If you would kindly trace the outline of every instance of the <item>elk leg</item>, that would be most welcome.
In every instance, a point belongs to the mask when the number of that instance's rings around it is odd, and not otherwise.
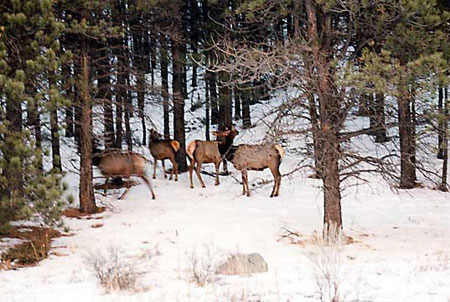
[[[196,173],[198,177],[200,182],[201,182],[201,186],[204,188],[206,187],[201,177],[200,172],[202,163],[201,162],[197,162],[196,171]]]
[[[278,176],[277,188],[276,191],[275,196],[279,196],[279,193],[281,181],[281,176],[282,175]]]
[[[160,160],[162,161],[162,163],[164,174],[164,178],[167,178],[165,166],[165,160],[164,159]],[[171,172],[170,181],[172,178],[172,174]]]
[[[108,183],[109,179],[107,176],[106,179],[104,186],[104,194],[106,195],[108,187]]]
[[[216,163],[215,164],[216,175],[215,184],[216,186],[220,184],[219,181],[219,175],[220,161]]]
[[[175,169],[175,181],[178,181],[178,164],[174,158],[172,162],[173,166],[173,169]]]
[[[281,179],[280,173],[278,167],[274,168],[270,168],[272,174],[274,178],[274,184],[272,192],[270,196],[270,197],[274,197],[278,196],[278,193],[279,183]]]
[[[245,180],[244,173],[245,172],[241,171],[242,181],[243,188],[243,192],[242,195],[245,195],[246,193]]]
[[[154,168],[153,179],[157,178],[156,177],[156,170],[157,164],[157,160],[155,157],[154,162]]]
[[[227,160],[225,159],[222,160],[223,164],[223,171],[224,175],[228,175],[229,174],[227,164]]]
[[[190,187],[191,189],[195,187],[193,185],[192,175],[195,163],[195,162],[192,158],[189,168],[189,173]]]
[[[118,199],[120,200],[124,198],[129,191],[130,190],[130,186],[129,188],[128,186]]]
[[[141,177],[147,185],[149,188],[151,192],[152,198],[153,199],[155,199],[155,196],[153,188],[151,183],[149,179],[144,175],[141,176]]]
[[[247,196],[250,197],[250,191],[248,181],[248,175],[247,170],[243,170],[242,173],[244,176],[244,183],[246,190]]]

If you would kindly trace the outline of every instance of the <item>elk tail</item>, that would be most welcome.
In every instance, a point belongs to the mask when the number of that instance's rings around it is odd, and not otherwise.
[[[178,153],[178,151],[180,148],[180,143],[176,140],[172,140],[171,139],[170,144],[176,153],[177,151]]]
[[[187,145],[186,150],[187,154],[192,161],[193,159],[193,154],[195,150],[196,146],[196,144],[195,140],[193,141],[192,141]]]

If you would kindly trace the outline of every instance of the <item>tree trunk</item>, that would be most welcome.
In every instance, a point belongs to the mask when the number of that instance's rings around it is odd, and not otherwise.
[[[443,191],[448,192],[448,183],[447,179],[448,171],[448,157],[449,149],[448,151],[449,133],[449,127],[448,127],[450,116],[450,105],[448,95],[448,88],[445,88],[445,101],[443,111],[443,123],[442,128],[443,132],[442,143],[442,155],[443,163],[442,174],[442,178],[440,188]]]
[[[439,114],[438,121],[438,147],[437,158],[442,160],[444,156],[444,152],[442,146],[444,139],[444,129],[443,131],[444,126],[444,122],[445,118],[443,113],[444,111],[443,92],[443,88],[440,84],[438,90],[438,116]]]
[[[104,126],[104,135],[105,149],[109,149],[114,147],[115,143],[114,130],[113,109],[110,86],[111,86],[110,80],[109,59],[108,53],[105,49],[100,52],[99,64],[97,78],[98,76],[98,97],[101,104],[103,104],[104,114],[103,118]],[[104,48],[108,47],[104,44],[99,44],[98,46]]]
[[[389,140],[386,133],[385,113],[384,110],[384,94],[382,93],[376,93],[375,96],[375,102],[374,106],[373,115],[371,115],[370,119],[373,120],[373,133],[375,137],[375,142],[378,143],[384,143],[388,141]]]
[[[320,131],[319,141],[322,147],[321,149],[322,153],[320,157],[323,161],[323,169],[322,174],[324,194],[324,228],[323,232],[326,239],[336,239],[329,236],[336,235],[341,231],[342,223],[339,164],[340,154],[340,149],[338,136],[339,130],[339,116],[340,110],[338,98],[333,88],[335,86],[333,82],[334,77],[331,71],[329,59],[327,55],[331,46],[324,41],[328,41],[326,37],[327,32],[331,31],[330,24],[330,15],[321,11],[320,25],[322,32],[319,38],[318,30],[316,4],[313,0],[305,0],[305,6],[307,14],[309,38],[311,42],[312,56],[312,63],[317,73],[317,91],[319,102],[319,111]]]
[[[3,154],[4,165],[1,171],[2,175],[8,180],[8,186],[4,193],[0,185],[0,194],[1,198],[8,195],[7,199],[11,207],[14,207],[16,203],[21,201],[24,196],[23,169],[22,163],[23,161],[23,156],[16,147],[16,143],[23,143],[22,122],[21,96],[16,94],[16,92],[6,92],[6,119],[9,123],[7,127],[8,132],[5,138],[5,148]],[[15,159],[18,159],[18,166],[14,165]]]
[[[183,66],[182,66],[184,54],[182,52],[182,48],[179,41],[172,41],[173,73],[173,79],[172,85],[173,91],[174,113],[174,139],[180,142],[180,148],[176,159],[178,164],[178,168],[179,172],[183,172],[187,171],[187,167],[185,147],[185,136],[184,113],[184,106],[185,104],[183,94],[183,85],[182,81],[183,73]]]
[[[399,125],[400,147],[401,168],[400,183],[400,188],[407,189],[414,188],[416,176],[415,172],[414,147],[414,136],[411,123],[412,119],[410,107],[410,101],[407,95],[403,94],[398,101],[398,113]]]
[[[41,127],[40,118],[37,106],[36,107],[36,103],[34,106],[28,106],[27,109],[27,116],[28,118],[27,123],[29,128],[33,129],[34,134],[36,143],[36,149],[41,150],[41,152],[40,153],[36,153],[38,157],[39,155],[38,162],[38,169],[41,173],[43,171],[42,152],[42,138]]]
[[[235,106],[234,107],[235,111],[234,116],[234,120],[237,121],[241,119],[241,94],[234,89],[233,91],[234,99],[235,103],[234,101]]]
[[[251,127],[252,126],[250,112],[250,103],[249,90],[245,89],[246,85],[243,90],[240,91],[242,106],[242,120],[243,128],[246,129]]]
[[[57,109],[57,105],[55,100],[50,100],[51,104],[50,111],[50,120],[52,152],[52,161],[53,169],[61,172],[62,170],[61,162],[60,147],[59,136],[58,129],[59,131],[58,122]],[[49,76],[50,90],[57,89],[56,85],[56,81],[54,77],[56,75],[52,74]]]
[[[92,157],[92,103],[89,86],[90,85],[89,74],[89,68],[88,57],[84,54],[82,58],[82,75],[80,80],[81,102],[81,141],[80,148],[81,152],[80,161],[80,188],[79,192],[80,206],[80,212],[92,214],[97,212],[97,208],[93,188]]]
[[[210,101],[211,107],[211,125],[215,125],[219,123],[219,111],[218,100],[216,82],[216,74],[207,70],[206,72],[206,76],[209,81],[209,88],[210,92],[209,92],[211,103]]]
[[[72,81],[72,77],[71,73],[70,66],[66,65],[62,67],[62,69],[63,79],[62,79],[66,98],[72,101],[74,96],[73,94]],[[73,137],[75,132],[74,125],[74,104],[72,103],[66,107],[65,114],[65,136],[68,137]]]
[[[209,82],[208,77],[207,79],[205,74],[205,139],[208,141],[210,141],[210,101],[209,86]]]
[[[164,128],[163,130],[165,139],[170,139],[170,128],[169,105],[169,96],[168,73],[168,49],[167,40],[164,34],[160,34],[160,50],[161,74],[162,93],[163,99],[163,122]]]
[[[229,81],[230,81],[230,77],[229,73],[225,72],[220,72],[219,75],[220,82],[219,87],[219,118],[220,116],[219,125],[219,129],[224,129],[226,128],[231,129],[232,123],[232,99],[231,90],[228,85]]]

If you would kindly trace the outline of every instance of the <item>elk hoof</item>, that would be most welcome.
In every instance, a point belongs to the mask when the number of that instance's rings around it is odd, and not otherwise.
[[[202,184],[202,188],[205,188],[207,186],[203,185]]]
[[[192,185],[189,187],[192,189],[194,189],[194,186]]]

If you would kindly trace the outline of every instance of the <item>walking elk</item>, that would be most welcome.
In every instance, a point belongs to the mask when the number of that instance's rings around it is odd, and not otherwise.
[[[155,199],[155,195],[150,181],[146,175],[145,170],[145,166],[148,160],[143,156],[135,152],[116,150],[107,150],[102,152],[94,154],[92,163],[99,168],[102,175],[106,177],[105,186],[105,191],[106,191],[109,178],[116,176],[128,178],[132,176],[137,176],[143,180],[151,191],[152,199]],[[128,191],[128,187],[127,189],[120,198],[123,198]]]
[[[167,178],[164,160],[168,158],[171,162],[173,167],[171,171],[169,180],[173,180],[172,179],[173,174],[175,170],[175,181],[178,181],[178,165],[175,158],[180,147],[180,143],[176,140],[172,140],[168,139],[162,140],[156,130],[152,129],[150,131],[149,146],[150,152],[154,159],[154,166],[153,179],[155,179],[156,175],[157,160],[161,160],[163,168],[164,174],[164,178]]]
[[[218,137],[216,141],[208,141],[196,140],[189,143],[186,149],[190,162],[189,172],[190,188],[194,188],[193,184],[192,175],[193,169],[196,168],[196,173],[203,189],[205,186],[200,174],[201,167],[203,163],[214,163],[216,172],[215,185],[219,185],[219,169],[220,163],[224,158],[226,153],[231,146],[235,137],[239,133],[233,126],[230,130],[214,132],[214,136]]]

